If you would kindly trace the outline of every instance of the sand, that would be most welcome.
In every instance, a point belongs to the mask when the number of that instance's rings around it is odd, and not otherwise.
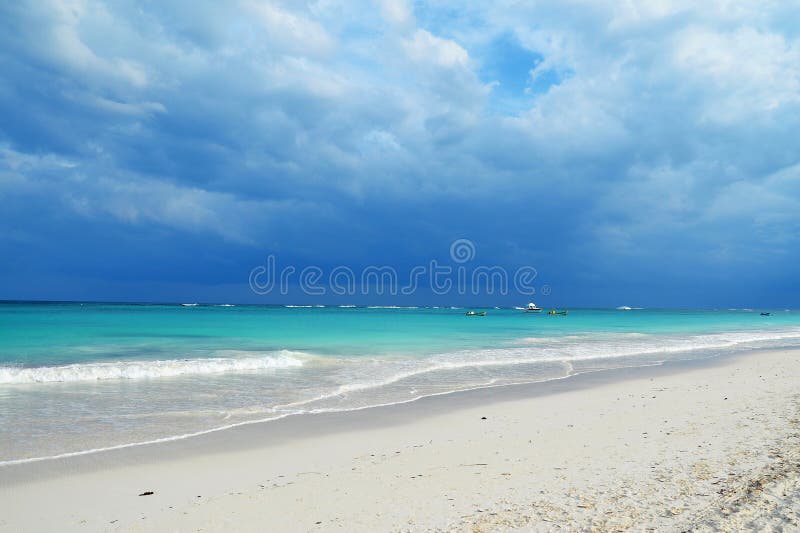
[[[187,440],[54,461],[0,467],[0,529],[6,531],[368,531],[627,530],[792,530],[800,526],[800,351],[763,351],[699,362],[595,373],[544,384],[521,385],[440,396],[401,405],[352,412],[301,416],[239,428]]]

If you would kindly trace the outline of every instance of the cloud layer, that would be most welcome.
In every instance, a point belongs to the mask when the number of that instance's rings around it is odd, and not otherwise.
[[[269,252],[296,264],[413,264],[446,254],[450,241],[464,236],[478,243],[480,261],[510,266],[532,263],[554,288],[553,299],[576,304],[712,305],[794,305],[800,297],[795,266],[800,258],[800,17],[788,2],[518,2],[476,3],[336,2],[118,2],[50,0],[0,6],[0,199],[5,207],[0,214],[0,297],[137,298],[224,298],[225,290],[246,299],[247,272]]]

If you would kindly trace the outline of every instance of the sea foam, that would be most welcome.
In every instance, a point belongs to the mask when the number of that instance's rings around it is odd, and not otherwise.
[[[145,379],[193,375],[201,375],[283,369],[302,366],[307,356],[300,352],[282,350],[257,357],[222,357],[187,359],[153,360],[136,360],[109,362],[98,362],[57,366],[29,367],[18,367],[0,366],[0,384],[17,384],[51,382],[69,382],[126,379]]]

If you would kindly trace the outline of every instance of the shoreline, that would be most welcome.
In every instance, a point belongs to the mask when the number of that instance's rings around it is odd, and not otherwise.
[[[631,525],[658,524],[666,528],[707,507],[717,486],[728,491],[727,472],[745,466],[737,475],[744,478],[770,465],[770,455],[795,453],[800,351],[769,350],[642,367],[596,371],[545,382],[497,386],[422,398],[413,402],[351,411],[309,414],[234,428],[193,438],[68,458],[0,467],[0,498],[12,510],[0,519],[0,529],[23,531],[50,528],[65,530],[254,529],[270,524],[280,529],[303,530],[334,526],[355,529],[498,529],[545,524],[554,517],[568,525],[588,524],[587,509],[610,505],[601,515],[610,521],[623,515],[640,516]],[[623,494],[649,494],[663,507],[662,498],[685,499],[674,514],[644,502],[627,510],[603,500],[620,478],[629,484]],[[791,460],[782,478],[772,469],[773,481],[797,483]],[[671,472],[652,492],[655,468]],[[665,491],[672,479],[682,480],[691,490]],[[42,501],[54,502],[47,517],[35,512]],[[616,471],[625,464],[630,480]],[[152,490],[155,494],[144,498],[137,495]],[[687,472],[694,472],[695,478],[683,480]]]
[[[136,463],[154,456],[146,450],[135,454],[137,448],[174,447],[179,454],[181,443],[196,439],[202,441],[188,448],[197,453],[215,453],[216,443],[231,439],[223,435],[216,435],[248,428],[259,433],[260,443],[251,445],[257,447],[276,443],[275,436],[266,428],[258,429],[261,425],[286,424],[278,429],[281,439],[308,438],[350,429],[366,429],[376,423],[376,418],[388,417],[384,423],[389,425],[408,421],[409,417],[426,416],[474,406],[482,402],[497,402],[525,398],[531,398],[608,384],[618,381],[632,379],[653,373],[662,374],[689,371],[693,369],[716,365],[757,352],[780,352],[786,349],[755,349],[691,359],[675,360],[632,366],[587,370],[560,377],[538,381],[480,386],[472,388],[436,393],[396,402],[331,411],[288,413],[274,417],[244,421],[181,435],[169,436],[152,440],[120,444],[107,447],[74,451],[48,456],[15,459],[0,461],[0,473],[11,473],[5,480],[15,479],[14,472],[25,470],[27,465],[46,463],[41,470],[50,474],[57,473],[61,464],[85,460],[89,461],[86,467],[115,466],[119,461],[130,462],[124,455],[129,453],[135,456]],[[420,414],[414,404],[424,404],[425,410]],[[227,444],[219,449],[230,450]],[[73,470],[73,465],[66,465],[68,470]],[[54,465],[52,472],[46,464]],[[236,440],[235,445],[241,445],[241,440]],[[172,450],[161,450],[168,455]],[[405,413],[406,406],[413,411]],[[359,417],[351,421],[350,416]],[[98,457],[109,454],[108,458]]]

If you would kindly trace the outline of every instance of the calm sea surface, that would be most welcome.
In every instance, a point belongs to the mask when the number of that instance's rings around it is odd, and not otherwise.
[[[486,317],[467,317],[463,308],[281,307],[259,306],[0,303],[0,463],[187,436],[238,424],[310,412],[353,409],[412,400],[423,396],[478,387],[549,380],[598,369],[655,364],[670,360],[703,358],[751,349],[800,346],[800,312],[771,309],[771,316],[761,316],[760,311],[570,310],[568,317],[525,313],[517,309],[486,309]]]

